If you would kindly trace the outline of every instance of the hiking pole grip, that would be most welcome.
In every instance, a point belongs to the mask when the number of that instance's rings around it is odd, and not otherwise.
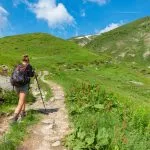
[[[42,94],[40,86],[37,78],[37,74],[35,72],[35,77],[38,87],[41,97],[45,111],[46,113],[46,109],[45,105]]]

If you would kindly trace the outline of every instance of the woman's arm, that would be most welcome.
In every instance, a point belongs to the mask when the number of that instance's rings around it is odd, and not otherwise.
[[[33,77],[35,73],[31,65],[29,64],[27,68],[27,72],[29,77]]]

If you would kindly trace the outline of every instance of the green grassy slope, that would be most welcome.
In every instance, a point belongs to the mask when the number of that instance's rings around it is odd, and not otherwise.
[[[66,41],[47,34],[38,33],[34,34],[30,34],[8,37],[0,39],[0,64],[4,64],[6,65],[13,66],[16,62],[20,60],[22,55],[28,53],[31,57],[31,62],[36,69],[43,70],[47,70],[51,72],[50,78],[55,80],[59,82],[68,88],[72,83],[77,82],[90,82],[99,84],[105,87],[109,91],[122,96],[128,99],[135,101],[149,102],[150,96],[149,92],[150,90],[149,82],[150,84],[149,76],[149,72],[148,68],[141,68],[135,65],[114,64],[109,62],[112,59],[107,55],[109,54],[100,56],[91,52],[84,48],[82,48],[71,42]]]
[[[149,121],[150,115],[149,103],[150,95],[150,33],[150,17],[146,17],[108,32],[96,37],[88,43],[85,47],[102,56],[105,54],[111,57],[105,65],[96,66],[96,70],[91,70],[91,71],[95,77],[95,81],[101,86],[103,85],[107,91],[111,91],[118,96],[115,97],[108,94],[101,93],[102,89],[98,93],[99,87],[95,86],[85,85],[73,89],[68,98],[69,106],[73,105],[70,109],[70,113],[73,117],[73,121],[76,127],[75,132],[69,137],[69,141],[67,144],[71,147],[76,147],[73,149],[88,149],[121,150],[125,149],[130,150],[143,150],[150,149],[150,119]],[[147,102],[147,107],[144,107],[143,102]],[[120,101],[123,101],[124,105],[120,105]]]
[[[31,62],[37,65],[35,66],[40,66],[40,64],[42,64],[43,69],[51,64],[59,64],[68,63],[70,64],[80,62],[84,62],[86,63],[95,60],[96,56],[96,55],[91,53],[84,49],[79,47],[72,43],[66,41],[47,34],[37,33],[35,34],[30,34],[7,37],[0,39],[0,64],[4,64],[13,65],[16,63],[16,60],[19,61],[23,54],[27,54],[26,53],[30,55],[32,60],[34,60]]]
[[[133,143],[137,143],[136,145],[138,148],[138,142],[141,141],[140,146],[143,146],[145,141],[146,148],[143,149],[146,150],[148,141],[147,139],[149,135],[145,133],[149,128],[149,119],[147,119],[149,113],[150,87],[149,73],[146,67],[142,69],[139,66],[126,64],[110,63],[112,59],[108,53],[102,55],[98,55],[85,48],[76,45],[75,43],[63,40],[47,34],[38,33],[34,34],[30,34],[7,37],[0,39],[0,64],[4,64],[11,67],[18,62],[23,54],[29,54],[31,58],[31,64],[38,70],[46,70],[50,72],[50,74],[47,78],[54,80],[63,86],[67,93],[69,93],[67,99],[66,99],[70,116],[74,123],[75,135],[73,134],[68,145],[76,149],[96,149],[95,146],[99,149],[113,149],[126,148],[122,142],[122,138],[127,134],[127,139],[135,130],[135,134],[139,132],[127,146],[132,147]],[[127,121],[130,124],[122,132],[122,124]],[[103,88],[108,93],[112,93],[116,96],[111,96],[111,94],[103,94]],[[95,127],[94,131],[92,130],[91,134],[87,135],[89,130],[93,127]],[[105,130],[109,131],[110,128],[111,136],[109,137]],[[113,142],[117,136],[113,134],[119,134],[119,139]],[[142,112],[139,121],[136,117]],[[103,130],[97,131],[100,126],[103,126]],[[99,91],[95,84],[102,89]],[[119,130],[114,131],[117,127],[119,124]],[[96,146],[96,142],[103,144]],[[106,138],[102,139],[106,132]],[[82,87],[82,82],[86,85]],[[140,123],[137,127],[138,120]],[[115,116],[117,120],[113,120]],[[116,108],[116,103],[119,103]],[[137,150],[136,147],[132,149]],[[131,141],[131,138],[127,140]],[[86,121],[84,121],[86,117]]]
[[[112,56],[113,60],[117,62],[123,62],[121,61],[128,62],[135,64],[136,63],[140,65],[149,65],[150,59],[150,17],[145,17],[145,18],[138,20],[137,20],[133,22],[122,26],[109,32],[103,34],[98,36],[84,47],[89,48],[96,52],[100,54],[100,55],[104,53],[109,55]]]

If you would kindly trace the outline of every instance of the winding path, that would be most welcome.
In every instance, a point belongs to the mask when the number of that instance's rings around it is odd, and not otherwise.
[[[52,90],[53,97],[47,102],[44,104],[46,104],[47,112],[49,112],[49,114],[47,115],[43,115],[43,118],[41,122],[40,122],[30,130],[30,136],[23,142],[22,146],[19,147],[18,150],[65,150],[62,143],[62,139],[67,135],[69,131],[69,127],[68,118],[65,106],[65,102],[64,93],[62,87],[55,83],[54,82],[45,80],[43,76],[48,75],[48,72],[44,70],[43,75],[41,78],[42,81],[49,85],[49,86]],[[27,109],[42,109],[43,107],[42,101],[38,99],[37,103],[36,103],[29,108]]]

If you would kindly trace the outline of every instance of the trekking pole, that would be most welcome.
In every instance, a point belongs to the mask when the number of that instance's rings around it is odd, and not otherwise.
[[[36,73],[35,72],[35,77],[38,87],[41,97],[45,111],[46,113],[46,109],[45,105],[42,94],[41,90],[37,77]]]

